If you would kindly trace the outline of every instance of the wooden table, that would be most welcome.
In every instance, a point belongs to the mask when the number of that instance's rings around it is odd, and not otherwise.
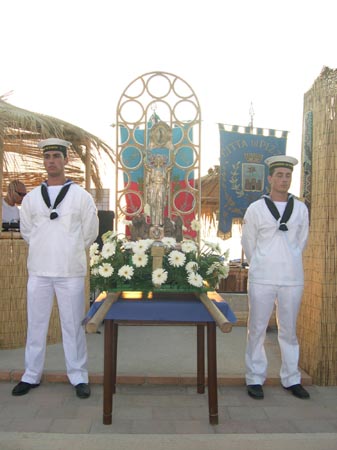
[[[108,425],[112,423],[113,395],[116,391],[118,326],[123,325],[181,325],[196,326],[197,330],[197,393],[205,393],[205,327],[207,331],[207,375],[209,414],[209,422],[213,425],[218,424],[217,372],[216,341],[216,323],[199,299],[193,297],[176,301],[176,296],[171,295],[171,298],[148,300],[118,300],[109,310],[104,320],[104,364],[103,387],[103,424]],[[216,304],[229,321],[236,322],[235,316],[226,302],[221,299]]]

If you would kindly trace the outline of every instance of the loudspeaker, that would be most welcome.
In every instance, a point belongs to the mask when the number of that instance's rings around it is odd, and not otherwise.
[[[113,223],[115,215],[113,211],[99,210],[98,209],[99,227],[99,234],[95,242],[99,244],[99,249],[101,250],[103,244],[101,236],[108,231],[113,230]]]

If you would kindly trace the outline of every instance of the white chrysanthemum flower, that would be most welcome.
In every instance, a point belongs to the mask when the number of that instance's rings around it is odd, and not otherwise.
[[[198,287],[202,287],[203,285],[203,280],[199,273],[190,272],[188,275],[187,280],[188,278],[188,283],[193,286]]]
[[[188,272],[196,272],[198,270],[199,266],[197,262],[195,261],[190,261],[186,264],[185,269]]]
[[[150,243],[149,245],[149,240],[145,239],[137,241],[135,241],[133,246],[132,249],[134,253],[144,253],[148,250]]]
[[[110,231],[112,230],[106,232],[102,235],[102,239],[103,243],[110,242],[114,241],[117,235],[118,234],[114,231]]]
[[[97,254],[94,254],[90,259],[90,267],[91,267],[99,263],[101,259],[101,256]]]
[[[95,267],[91,269],[91,273],[94,277],[95,276],[99,275],[99,271],[97,267]]]
[[[173,250],[168,256],[169,264],[175,267],[181,267],[185,264],[186,258],[185,254],[176,250]]]
[[[96,253],[97,252],[98,252],[99,247],[98,243],[93,243],[90,247],[89,252],[89,256],[92,258]]]
[[[213,263],[211,266],[208,267],[206,274],[208,275],[212,275],[214,271],[216,271],[220,270],[220,265],[222,265],[218,262]]]
[[[206,273],[207,275],[211,275],[215,272],[217,272],[221,277],[225,277],[228,275],[229,271],[229,266],[227,265],[225,265],[220,262],[215,262],[208,268]]]
[[[148,261],[148,255],[144,253],[140,252],[132,255],[132,260],[133,264],[137,267],[144,267],[147,265]]]
[[[191,222],[191,229],[194,231],[199,231],[200,229],[200,222],[195,219]]]
[[[217,254],[221,254],[222,253],[219,242],[204,241],[204,244],[208,247],[213,251],[217,253]]]
[[[124,249],[127,250],[132,250],[134,245],[134,242],[132,241],[124,241],[123,244]]]
[[[175,248],[177,243],[176,244],[176,239],[171,237],[164,237],[162,240],[162,242],[166,247],[171,248]]]
[[[108,263],[103,263],[98,269],[99,275],[100,275],[105,278],[106,278],[110,277],[113,273],[114,272],[114,268]]]
[[[219,271],[219,278],[227,278],[229,273],[229,266],[227,265],[221,265],[221,267]]]
[[[110,257],[115,254],[116,248],[116,244],[113,242],[107,242],[103,245],[102,249],[101,254],[104,259],[108,259]]]
[[[127,279],[125,280],[129,280],[133,277],[134,273],[134,268],[131,266],[127,265],[123,265],[118,271],[118,276]]]
[[[186,226],[183,225],[182,227],[182,231],[187,231],[188,230]]]
[[[159,286],[163,284],[167,281],[168,275],[167,271],[161,268],[157,268],[159,269],[154,270],[152,274],[152,281],[155,286]]]
[[[190,240],[189,240],[182,242],[181,247],[181,248],[184,253],[188,253],[195,252],[197,251],[197,247],[194,241]]]
[[[228,249],[227,249],[223,256],[225,260],[228,260],[230,254],[230,250]]]

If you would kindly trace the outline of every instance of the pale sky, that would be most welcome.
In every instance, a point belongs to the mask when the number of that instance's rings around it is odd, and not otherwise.
[[[118,2],[111,0],[18,0],[0,3],[1,20],[0,33],[1,50],[0,95],[13,91],[7,102],[20,107],[59,118],[79,126],[96,135],[115,148],[115,130],[109,125],[115,121],[117,103],[125,87],[139,76],[152,71],[162,71],[172,73],[184,79],[193,89],[199,100],[203,120],[202,135],[202,174],[219,161],[220,145],[217,123],[248,125],[250,120],[249,109],[252,101],[255,113],[254,126],[289,131],[287,154],[300,158],[301,153],[303,97],[325,66],[337,68],[335,0],[308,1],[304,3],[293,0],[274,1],[270,0],[193,0],[123,0]],[[299,166],[294,173],[293,193],[299,195]],[[114,178],[114,167],[110,176]]]

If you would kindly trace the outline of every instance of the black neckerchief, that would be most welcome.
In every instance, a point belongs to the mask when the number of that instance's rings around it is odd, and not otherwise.
[[[290,217],[292,213],[294,204],[294,198],[292,194],[288,194],[288,199],[287,204],[281,219],[280,222],[279,230],[284,231],[288,231],[288,228],[286,224]],[[263,195],[262,198],[264,198],[266,204],[269,210],[275,219],[277,220],[281,217],[280,216],[279,212],[275,204],[268,195]]]
[[[65,184],[62,187],[57,197],[53,206],[54,207],[51,207],[50,196],[49,198],[48,187],[47,182],[43,182],[41,185],[41,193],[45,203],[49,209],[51,209],[50,215],[50,219],[53,220],[57,218],[58,216],[58,212],[57,214],[56,208],[61,202],[64,198],[68,191],[73,181],[69,180],[67,180]]]

